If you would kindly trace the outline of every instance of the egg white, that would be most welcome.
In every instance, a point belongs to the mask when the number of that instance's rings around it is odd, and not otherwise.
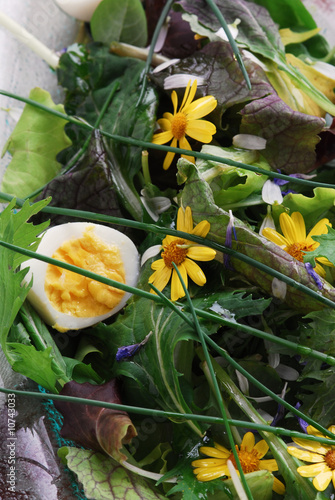
[[[68,223],[52,227],[46,230],[38,247],[38,253],[46,256],[51,257],[58,248],[66,241],[81,238],[87,228],[93,226],[95,235],[107,244],[112,245],[116,245],[119,249],[125,272],[125,284],[132,286],[136,286],[139,274],[139,255],[136,247],[129,237],[120,232],[110,227],[94,223],[80,222]],[[27,298],[45,322],[60,331],[75,330],[86,328],[104,320],[122,309],[131,295],[130,293],[125,292],[120,301],[114,308],[105,314],[91,317],[78,317],[60,312],[54,308],[49,300],[45,291],[45,281],[47,268],[48,264],[36,259],[29,259],[22,264],[21,269],[30,267],[25,277],[25,282],[28,283],[33,279],[33,283],[31,288],[28,293]]]

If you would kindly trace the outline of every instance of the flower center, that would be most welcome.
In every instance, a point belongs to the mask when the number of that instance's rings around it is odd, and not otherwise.
[[[259,460],[257,451],[253,449],[250,452],[245,450],[239,450],[237,449],[238,456],[241,464],[242,469],[244,473],[248,473],[253,472],[259,470],[259,464],[260,460]],[[237,469],[237,465],[233,454],[232,452],[229,457],[235,468],[236,469]]]
[[[300,243],[295,243],[288,246],[285,250],[288,253],[293,257],[298,260],[298,261],[303,262],[303,257],[305,253],[310,251],[313,250],[313,245],[308,245],[304,242]]]
[[[332,449],[328,451],[325,456],[325,461],[328,466],[333,470],[335,469],[335,450],[333,449]]]
[[[164,250],[161,256],[165,263],[166,267],[171,268],[173,267],[172,262],[173,262],[178,266],[184,261],[187,255],[189,246],[186,243],[184,239],[178,239],[164,246]]]
[[[171,124],[171,130],[174,137],[179,140],[183,137],[185,136],[187,125],[187,120],[186,115],[182,112],[178,112],[173,118]]]

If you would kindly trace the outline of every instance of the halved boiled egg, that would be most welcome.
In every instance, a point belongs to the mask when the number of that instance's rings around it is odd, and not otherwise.
[[[29,259],[22,264],[21,268],[30,267],[24,281],[29,282],[33,277],[33,283],[27,297],[44,321],[59,331],[76,330],[91,326],[109,317],[119,311],[125,304],[131,294],[116,288],[59,267],[34,259]],[[59,225],[46,230],[38,247],[38,253],[72,264],[100,275],[131,286],[136,286],[139,274],[139,255],[135,245],[126,235],[110,227],[93,223],[80,222]]]

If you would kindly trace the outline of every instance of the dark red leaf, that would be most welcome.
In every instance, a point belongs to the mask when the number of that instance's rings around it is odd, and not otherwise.
[[[102,407],[58,401],[55,404],[56,408],[61,412],[64,418],[64,423],[61,432],[62,437],[74,440],[83,446],[93,450],[101,451],[109,455],[119,462],[126,460],[125,455],[120,451],[123,445],[131,442],[132,438],[137,435],[136,430],[126,412],[108,409]],[[87,383],[82,384],[72,381],[66,384],[61,392],[62,395],[73,396],[119,404],[123,404],[120,399],[116,380],[114,379],[102,385],[94,385]]]

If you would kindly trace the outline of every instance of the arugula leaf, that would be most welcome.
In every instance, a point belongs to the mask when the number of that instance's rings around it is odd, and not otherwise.
[[[16,316],[28,293],[30,286],[22,284],[23,279],[26,274],[27,270],[18,271],[18,267],[27,257],[15,253],[1,246],[0,249],[0,315],[1,319],[0,332],[0,338],[1,346],[9,361],[11,360],[6,343],[7,336]],[[48,227],[48,222],[43,224],[33,226],[31,223],[27,223],[27,220],[48,204],[49,200],[44,200],[33,205],[26,202],[20,211],[16,213],[14,209],[15,203],[14,199],[0,215],[0,236],[1,240],[33,250],[36,250],[40,240],[39,235]]]
[[[147,42],[147,26],[145,14],[142,4],[139,0],[124,0],[121,2],[118,0],[103,0],[96,8],[91,19],[90,25],[92,34],[94,41],[99,41],[108,44],[114,41],[118,41],[140,47],[144,47]]]
[[[13,132],[5,145],[4,150],[8,150],[13,157],[5,172],[2,182],[1,190],[14,196],[24,198],[37,189],[45,184],[61,171],[61,165],[56,159],[56,155],[72,143],[63,130],[66,123],[63,119],[39,109],[27,103]],[[55,105],[47,91],[36,87],[30,93],[29,98],[60,112],[65,112],[62,104]]]
[[[166,499],[152,483],[126,469],[109,457],[92,451],[70,447],[63,447],[58,450],[58,454],[61,459],[77,476],[79,482],[83,484],[85,495],[89,498],[100,500],[162,500]]]

